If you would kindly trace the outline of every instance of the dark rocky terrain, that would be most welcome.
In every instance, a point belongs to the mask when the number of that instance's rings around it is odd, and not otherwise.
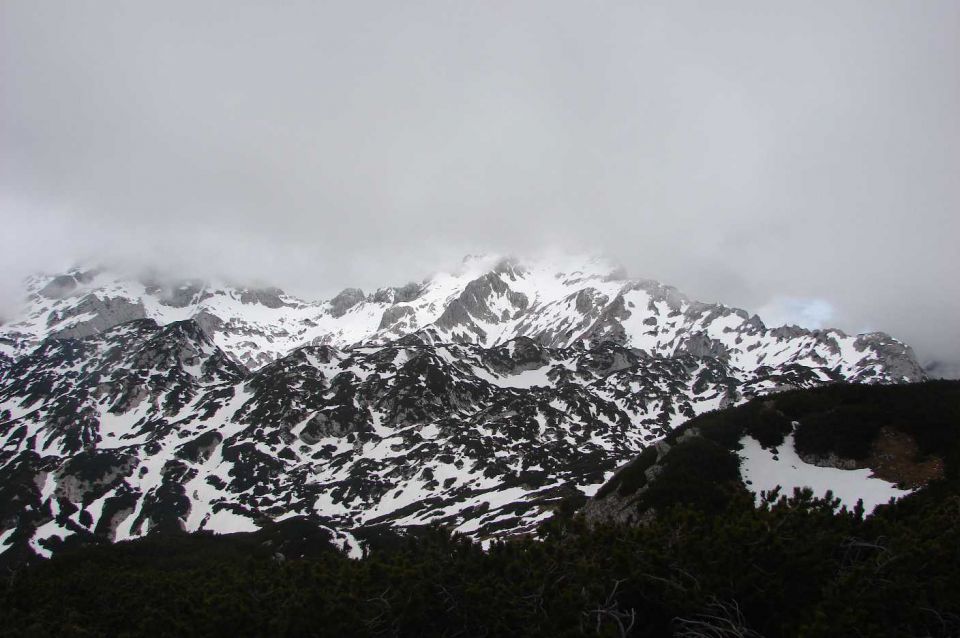
[[[30,280],[24,313],[0,328],[0,552],[9,557],[46,556],[69,544],[121,540],[169,530],[252,531],[272,522],[301,517],[327,529],[339,545],[358,555],[364,530],[441,524],[484,541],[533,531],[565,499],[592,496],[614,470],[694,416],[774,391],[840,382],[897,383],[924,377],[909,348],[881,333],[851,337],[840,332],[768,327],[742,310],[691,301],[675,290],[655,282],[628,279],[599,261],[566,266],[471,259],[456,273],[369,294],[351,288],[324,303],[307,303],[275,290],[119,278],[106,272],[80,272]]]
[[[64,548],[51,559],[28,567],[5,565],[0,588],[0,635],[68,635],[607,636],[690,636],[793,637],[876,636],[949,638],[960,630],[960,382],[930,382],[899,385],[835,385],[772,395],[691,419],[627,464],[586,504],[582,496],[565,498],[533,536],[512,537],[482,545],[439,525],[404,529],[372,525],[355,531],[365,542],[365,557],[355,561],[344,556],[333,534],[309,520],[297,516],[247,533],[157,531],[131,541]],[[900,458],[916,466],[934,462],[939,469],[894,503],[877,505],[870,516],[860,505],[818,498],[808,490],[770,491],[759,498],[745,476],[752,441],[787,458],[789,439],[815,472],[855,472],[821,464],[875,467],[892,440],[913,442],[913,453]]]

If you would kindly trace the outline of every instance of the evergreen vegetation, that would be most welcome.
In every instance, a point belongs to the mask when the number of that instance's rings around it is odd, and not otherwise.
[[[774,407],[789,421],[834,412],[854,419],[856,436],[841,440],[815,426],[808,435],[833,440],[825,449],[855,450],[876,420],[915,433],[922,454],[936,453],[946,459],[946,477],[866,518],[861,508],[849,511],[830,499],[814,499],[809,492],[769,496],[760,508],[737,480],[737,467],[726,443],[735,442],[735,421],[752,424],[773,442],[783,420],[763,413],[763,400],[694,420],[705,437],[686,442],[645,493],[658,515],[644,526],[588,526],[567,505],[541,527],[540,539],[518,538],[491,544],[486,552],[477,543],[435,527],[392,539],[381,531],[364,560],[350,560],[329,546],[326,537],[292,521],[250,535],[154,535],[132,542],[69,550],[40,564],[7,573],[0,585],[0,635],[59,636],[207,635],[350,636],[810,636],[960,636],[960,478],[957,474],[959,383],[936,383],[892,388],[835,387],[777,396]],[[903,410],[915,410],[916,419],[906,419]],[[634,472],[623,479],[641,482]]]

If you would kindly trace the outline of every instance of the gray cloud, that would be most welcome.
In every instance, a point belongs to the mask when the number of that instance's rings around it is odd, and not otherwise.
[[[114,259],[201,274],[216,272],[279,283],[304,294],[325,295],[344,285],[374,286],[417,278],[479,250],[527,254],[547,247],[607,253],[635,274],[671,282],[696,297],[759,309],[781,299],[821,299],[835,309],[832,322],[847,330],[884,329],[914,344],[926,356],[960,360],[960,179],[960,6],[956,2],[662,3],[273,3],[231,1],[143,3],[13,0],[0,4],[0,202],[5,237],[0,296],[27,270],[60,268],[77,259]]]

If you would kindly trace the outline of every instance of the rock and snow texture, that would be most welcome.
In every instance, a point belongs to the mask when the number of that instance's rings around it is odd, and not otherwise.
[[[810,331],[794,327],[767,328],[758,317],[738,309],[692,301],[673,288],[648,280],[627,279],[608,263],[597,259],[539,261],[527,264],[491,257],[470,257],[454,273],[441,273],[420,283],[381,289],[369,295],[350,287],[325,303],[304,302],[273,288],[253,289],[194,281],[163,283],[118,278],[107,272],[74,272],[54,277],[35,277],[28,282],[28,303],[23,313],[0,327],[0,353],[10,358],[24,354],[48,336],[83,338],[134,319],[151,318],[161,325],[193,318],[219,347],[250,370],[260,367],[303,345],[329,345],[341,349],[363,344],[385,344],[412,333],[431,343],[471,343],[492,347],[524,335],[548,347],[567,347],[576,343],[609,341],[653,355],[673,356],[682,353],[720,358],[741,369],[804,367],[826,368],[849,380],[915,381],[924,375],[909,348],[881,332],[851,337],[837,330]]]
[[[249,530],[266,520],[302,515],[330,528],[342,541],[358,526],[442,523],[481,538],[530,530],[566,495],[595,490],[615,468],[691,416],[784,387],[808,387],[832,381],[897,382],[923,378],[909,348],[882,333],[852,337],[833,330],[769,329],[742,310],[695,302],[656,282],[625,279],[603,262],[584,260],[576,265],[473,258],[457,272],[369,294],[349,288],[325,303],[306,303],[275,289],[249,289],[198,282],[163,284],[79,271],[29,281],[28,304],[22,315],[0,327],[0,552],[51,552],[60,540],[88,536],[119,541],[160,529]]]
[[[862,500],[865,512],[869,514],[879,505],[908,494],[912,490],[904,490],[885,480],[875,477],[871,469],[843,469],[813,465],[805,462],[797,455],[792,434],[785,437],[784,443],[773,450],[764,449],[758,441],[748,435],[740,441],[742,449],[739,453],[741,460],[741,476],[745,484],[756,496],[759,503],[762,492],[769,492],[779,486],[783,495],[791,495],[795,488],[811,488],[815,497],[824,497],[828,490],[849,509],[853,510],[858,500]]]

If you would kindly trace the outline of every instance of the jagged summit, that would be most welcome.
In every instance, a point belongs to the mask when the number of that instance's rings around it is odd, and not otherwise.
[[[915,380],[924,376],[908,347],[881,333],[851,337],[838,330],[811,331],[795,327],[767,328],[758,317],[740,309],[692,301],[676,289],[651,280],[629,279],[622,270],[603,258],[555,257],[524,261],[493,255],[470,255],[455,270],[401,286],[381,288],[370,294],[348,287],[327,301],[311,302],[287,294],[276,288],[254,288],[196,280],[170,282],[155,276],[123,278],[104,270],[75,270],[61,275],[31,278],[27,283],[27,303],[23,314],[0,328],[0,352],[9,357],[18,357],[47,337],[82,338],[135,319],[150,318],[162,324],[189,318],[196,320],[224,351],[248,368],[258,368],[306,344],[327,344],[340,348],[387,343],[413,333],[426,343],[473,343],[489,347],[523,336],[550,347],[567,347],[577,342],[612,341],[629,348],[668,356],[682,352],[726,358],[739,367],[801,363],[844,367],[844,374],[856,374],[856,365],[885,360],[902,380]]]
[[[0,329],[0,561],[53,553],[65,542],[109,542],[163,530],[250,531],[270,520],[302,517],[327,528],[344,546],[359,549],[353,532],[377,525],[404,527],[438,523],[483,539],[533,530],[563,498],[593,494],[616,468],[693,416],[785,388],[804,388],[833,382],[898,383],[924,377],[909,348],[884,333],[848,336],[839,331],[767,326],[748,311],[695,301],[655,281],[631,279],[603,260],[519,260],[470,256],[456,271],[369,293],[349,288],[322,302],[307,302],[278,290],[191,280],[171,283],[158,278],[124,278],[102,269],[31,278],[22,315]]]

